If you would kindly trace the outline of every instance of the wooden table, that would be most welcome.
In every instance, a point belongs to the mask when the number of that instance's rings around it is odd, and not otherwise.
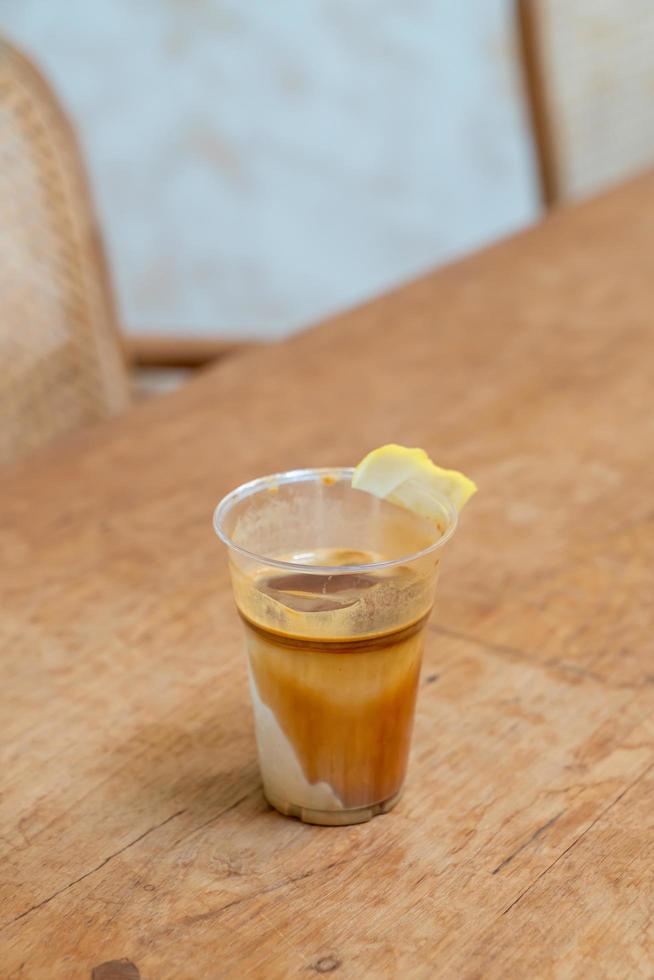
[[[649,177],[365,306],[290,342],[228,361],[171,397],[151,402],[4,476],[0,511],[2,744],[0,970],[3,978],[141,977],[145,980],[305,976],[446,978],[651,977],[654,973],[654,263],[654,178]],[[249,477],[287,467],[354,463],[370,448],[389,440],[425,446],[438,461],[468,470],[481,485],[447,557],[436,616],[430,627],[408,791],[393,814],[350,829],[315,828],[281,817],[265,806],[258,778],[239,623],[232,606],[224,554],[210,529],[211,508],[226,490]]]

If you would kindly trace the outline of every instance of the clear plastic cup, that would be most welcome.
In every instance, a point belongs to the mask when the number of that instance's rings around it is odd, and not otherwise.
[[[261,773],[266,799],[279,811],[310,823],[336,825],[358,823],[391,809],[401,794],[407,766],[422,652],[424,626],[433,603],[441,549],[456,527],[456,511],[445,497],[433,500],[439,518],[432,522],[351,486],[352,468],[291,471],[255,480],[236,489],[222,500],[214,514],[214,529],[228,547],[234,597],[245,628],[251,692]]]

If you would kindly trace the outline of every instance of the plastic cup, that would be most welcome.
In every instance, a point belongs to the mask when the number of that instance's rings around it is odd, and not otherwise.
[[[214,528],[228,548],[235,603],[244,623],[257,745],[265,797],[276,810],[310,823],[330,825],[356,824],[391,809],[401,795],[407,766],[422,653],[424,626],[433,604],[441,549],[456,527],[456,512],[447,498],[434,498],[438,519],[430,522],[404,509],[351,487],[351,468],[297,470],[252,481],[229,493],[215,509]]]

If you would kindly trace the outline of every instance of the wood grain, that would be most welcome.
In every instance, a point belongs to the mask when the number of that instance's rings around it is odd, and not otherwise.
[[[652,177],[574,210],[558,212],[534,230],[408,286],[287,343],[228,359],[174,395],[148,403],[3,475],[0,520],[2,795],[0,802],[0,939],[4,977],[88,978],[97,965],[128,959],[146,980],[307,976],[328,972],[340,977],[650,977],[654,971],[653,879],[654,707],[652,568],[654,553],[653,275]],[[438,611],[430,627],[406,797],[392,814],[351,829],[314,828],[283,818],[266,808],[259,785],[238,619],[232,607],[224,556],[210,529],[210,509],[225,491],[248,477],[292,466],[352,464],[370,447],[389,440],[426,446],[437,460],[469,470],[481,488],[445,558]]]

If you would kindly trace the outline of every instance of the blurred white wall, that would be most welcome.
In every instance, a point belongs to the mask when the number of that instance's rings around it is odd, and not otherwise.
[[[402,0],[277,0],[273,3],[213,0],[0,0],[1,29],[36,58],[57,88],[78,129],[88,163],[114,275],[122,319],[127,329],[277,336],[373,295],[428,268],[524,225],[537,215],[535,180],[514,49],[511,0]]]

